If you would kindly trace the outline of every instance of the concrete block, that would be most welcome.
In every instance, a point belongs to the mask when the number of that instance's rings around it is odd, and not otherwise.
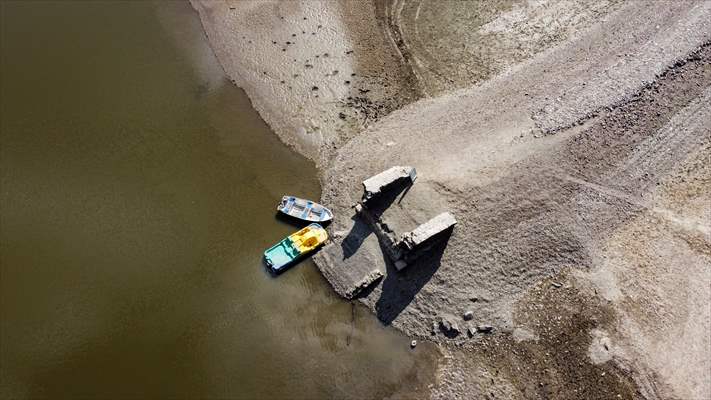
[[[416,179],[416,171],[414,167],[406,166],[395,166],[389,169],[371,177],[362,182],[364,188],[363,201],[366,201],[378,195],[389,186],[394,184],[403,180],[409,180],[409,183],[413,183]]]
[[[415,249],[436,236],[446,231],[456,225],[456,220],[452,214],[448,212],[445,212],[440,214],[419,226],[412,231],[403,235],[401,242],[404,247],[409,251],[414,250]]]

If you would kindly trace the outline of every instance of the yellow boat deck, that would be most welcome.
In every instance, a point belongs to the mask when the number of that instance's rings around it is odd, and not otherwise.
[[[328,239],[328,235],[325,229],[316,224],[312,224],[289,236],[292,241],[295,248],[302,254],[310,252],[322,244]]]

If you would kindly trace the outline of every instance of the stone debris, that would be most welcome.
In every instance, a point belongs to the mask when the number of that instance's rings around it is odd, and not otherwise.
[[[493,326],[489,325],[478,325],[476,329],[477,329],[478,332],[485,333],[491,333],[493,330]]]
[[[345,294],[345,298],[351,299],[358,295],[361,292],[375,282],[383,277],[383,273],[378,269],[372,271],[365,276],[354,286]]]
[[[474,315],[473,311],[469,310],[463,314],[463,318],[465,321],[469,321],[473,319]]]
[[[407,266],[407,262],[406,262],[403,260],[399,260],[394,263],[395,268],[399,271],[403,269]]]
[[[366,202],[379,194],[390,185],[400,182],[403,180],[409,180],[410,185],[416,181],[416,171],[414,167],[404,166],[395,166],[387,170],[371,177],[362,182],[364,189],[363,202]]]
[[[440,321],[439,326],[442,331],[446,335],[453,337],[458,335],[461,331],[455,321],[453,321],[446,317],[443,317]]]
[[[474,337],[477,332],[475,328],[469,327],[467,330],[467,334],[470,338]]]

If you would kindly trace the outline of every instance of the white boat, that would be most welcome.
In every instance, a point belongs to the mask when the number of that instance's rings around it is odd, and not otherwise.
[[[315,202],[292,196],[284,196],[281,201],[277,206],[277,210],[285,214],[305,221],[314,222],[323,222],[330,221],[333,217],[333,213],[328,208]]]

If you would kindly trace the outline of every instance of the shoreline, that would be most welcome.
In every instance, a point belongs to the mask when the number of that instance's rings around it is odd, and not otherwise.
[[[381,320],[408,335],[441,344],[447,360],[438,373],[433,399],[490,394],[507,397],[554,394],[574,396],[572,382],[584,382],[583,388],[631,398],[710,397],[711,342],[702,337],[711,327],[711,315],[702,308],[711,301],[709,290],[692,283],[711,280],[709,211],[702,206],[711,200],[707,184],[711,171],[701,162],[711,151],[707,140],[711,72],[709,3],[657,4],[612,1],[560,3],[548,8],[532,1],[523,7],[497,3],[492,16],[450,4],[451,10],[428,3],[393,0],[386,3],[314,2],[264,3],[190,0],[226,73],[245,90],[262,117],[285,143],[316,162],[323,188],[322,201],[338,215],[329,229],[337,246],[354,233],[351,205],[360,198],[360,181],[392,165],[416,165],[420,178],[401,207],[403,221],[421,221],[442,210],[452,210],[460,222],[436,266],[431,260],[398,274],[384,261],[376,235],[360,237],[352,262],[376,266],[386,277],[360,300]],[[476,324],[493,324],[496,334],[448,337],[439,332],[438,321],[455,320],[467,329],[460,315],[473,308]],[[316,263],[328,280],[339,279],[340,264],[317,255]],[[542,376],[535,369],[522,376],[515,366],[540,363],[556,376]],[[678,323],[686,330],[681,342],[670,336]],[[639,263],[654,265],[653,273],[635,272]],[[659,310],[668,317],[654,319],[645,309]],[[672,300],[657,296],[659,289],[672,294]],[[343,83],[354,72],[361,80]],[[677,270],[678,259],[692,270]],[[653,344],[660,350],[652,354],[644,350]],[[550,351],[571,355],[551,358]],[[546,319],[556,314],[563,322]],[[560,345],[561,336],[572,344]],[[570,307],[582,304],[575,314]]]
[[[371,2],[330,1],[258,2],[234,1],[216,2],[189,0],[199,15],[211,45],[227,75],[248,94],[255,108],[283,142],[313,161],[323,170],[336,148],[384,116],[419,97],[408,82],[408,75],[384,37],[370,34],[381,30]]]

